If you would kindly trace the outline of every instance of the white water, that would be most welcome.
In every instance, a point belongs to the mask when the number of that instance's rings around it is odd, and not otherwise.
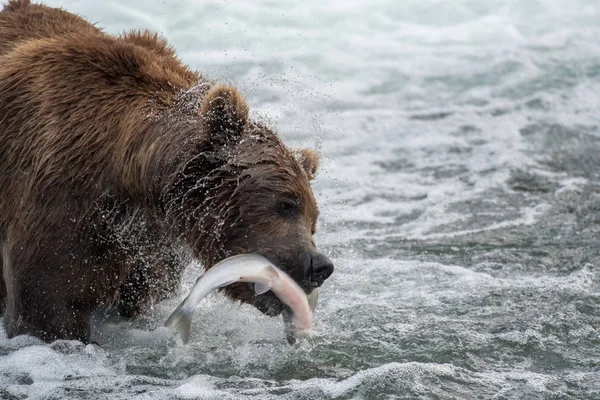
[[[232,82],[244,93],[256,117],[269,119],[290,145],[318,147],[323,153],[323,167],[314,186],[322,214],[316,240],[337,264],[336,273],[322,288],[313,341],[295,349],[285,343],[280,319],[269,319],[250,307],[233,304],[214,294],[197,311],[190,345],[182,347],[162,324],[200,272],[196,264],[187,271],[181,294],[132,324],[112,319],[96,323],[95,338],[103,347],[72,342],[42,343],[26,336],[8,340],[0,329],[0,397],[100,399],[229,398],[493,398],[498,399],[551,398],[600,398],[600,250],[600,134],[597,123],[600,94],[600,2],[582,0],[318,1],[134,1],[105,3],[72,0],[47,2],[81,14],[113,33],[141,26],[162,32],[172,43],[184,61],[209,76]]]

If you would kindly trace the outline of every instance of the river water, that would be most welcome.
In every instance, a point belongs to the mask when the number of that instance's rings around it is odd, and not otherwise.
[[[338,268],[322,288],[313,340],[298,347],[287,346],[280,321],[212,294],[197,310],[190,344],[183,347],[162,323],[202,271],[200,265],[189,266],[179,296],[156,306],[149,314],[131,323],[96,315],[94,339],[103,347],[66,341],[48,345],[26,336],[9,339],[0,329],[0,398],[65,399],[600,399],[600,95],[600,3],[596,0],[480,0],[268,1],[118,1],[48,0],[86,17],[113,34],[138,26],[159,31],[173,43],[183,61],[211,76],[240,87],[255,116],[272,122],[289,145],[317,147],[323,154],[322,168],[313,186],[322,211],[316,241]]]

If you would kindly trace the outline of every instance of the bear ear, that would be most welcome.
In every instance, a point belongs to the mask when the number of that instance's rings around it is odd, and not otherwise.
[[[200,116],[206,124],[210,137],[211,141],[222,144],[239,139],[243,132],[248,120],[248,106],[236,88],[229,86],[218,85],[211,88],[202,101],[200,109]]]
[[[300,165],[306,173],[310,181],[314,178],[317,172],[319,166],[320,158],[319,154],[313,150],[304,148],[306,149],[302,149],[296,150],[295,155]]]

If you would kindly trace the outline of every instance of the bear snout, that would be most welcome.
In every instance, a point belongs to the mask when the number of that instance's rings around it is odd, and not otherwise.
[[[334,266],[330,259],[321,253],[317,253],[313,254],[306,254],[304,261],[304,281],[307,282],[304,286],[308,288],[313,288],[320,287],[324,282],[327,279],[331,276],[334,270]]]

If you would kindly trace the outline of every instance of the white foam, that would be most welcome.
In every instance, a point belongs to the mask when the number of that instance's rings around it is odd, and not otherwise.
[[[59,353],[46,346],[29,346],[18,350],[2,358],[0,370],[4,373],[27,373],[35,380],[62,380],[68,377],[73,378],[82,377],[112,375],[115,374],[113,370],[102,365],[106,361],[106,357],[98,356],[98,352],[93,345],[89,345],[80,353],[64,357]]]

